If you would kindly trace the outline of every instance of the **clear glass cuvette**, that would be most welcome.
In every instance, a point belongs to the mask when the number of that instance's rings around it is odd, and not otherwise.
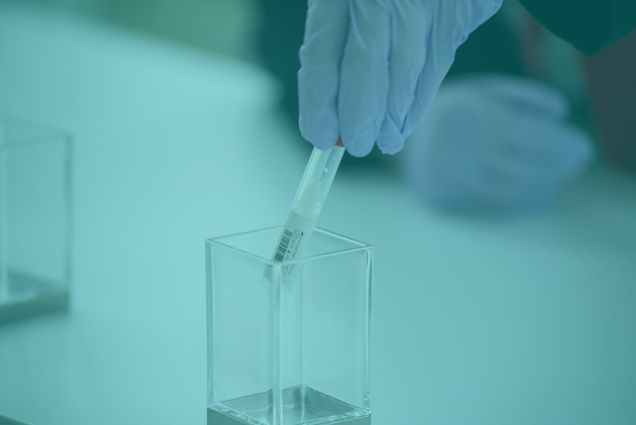
[[[369,329],[373,250],[369,245],[320,229],[314,232],[304,255],[291,261],[275,262],[271,260],[283,227],[275,227],[211,239],[206,244],[207,269],[208,405],[208,425],[294,425],[331,424],[370,425],[369,370]]]
[[[0,117],[0,323],[68,306],[71,275],[71,179],[72,145],[69,135],[65,132],[15,120]]]

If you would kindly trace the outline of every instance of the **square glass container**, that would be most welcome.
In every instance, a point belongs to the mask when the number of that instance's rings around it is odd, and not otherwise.
[[[65,132],[15,120],[0,117],[0,323],[48,311],[63,309],[68,305],[71,274],[71,157],[72,147],[70,137]]]
[[[276,262],[271,259],[284,227],[275,227],[211,239],[206,242],[207,294],[208,381],[207,425],[307,425],[330,424],[367,425],[371,424],[369,389],[369,331],[373,251],[371,246],[321,229],[314,230],[304,255],[291,261]]]

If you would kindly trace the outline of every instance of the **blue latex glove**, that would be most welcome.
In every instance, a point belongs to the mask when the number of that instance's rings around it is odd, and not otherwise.
[[[340,137],[351,155],[366,156],[376,142],[382,152],[392,154],[402,149],[405,139],[418,124],[454,60],[455,51],[477,27],[493,15],[500,8],[502,0],[309,0],[304,43],[300,51],[301,68],[299,74],[300,127],[303,137],[320,149],[332,147]]]
[[[519,78],[496,76],[464,78],[443,86],[425,119],[412,136],[404,159],[410,180],[416,190],[425,200],[443,208],[453,210],[509,213],[529,210],[544,206],[556,197],[565,184],[583,171],[593,155],[592,146],[588,136],[567,122],[568,106],[563,97],[543,84]]]

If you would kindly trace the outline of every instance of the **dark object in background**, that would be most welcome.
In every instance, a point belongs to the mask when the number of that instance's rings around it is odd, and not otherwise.
[[[282,106],[287,116],[293,119],[297,123],[298,114],[297,73],[300,66],[298,51],[303,41],[307,4],[304,0],[280,0],[275,2],[264,0],[261,8],[262,12],[261,30],[257,42],[259,55],[266,68],[279,80],[283,83],[284,91],[282,101]]]
[[[628,36],[636,27],[636,1],[632,0],[521,0],[525,7],[546,27],[560,37],[568,41],[581,51],[589,55],[598,54],[596,58],[585,60],[590,92],[593,106],[605,149],[613,162],[636,170],[636,120],[634,120],[634,104],[636,97],[636,33]],[[626,36],[623,40],[616,41]]]
[[[635,117],[636,105],[636,32],[632,35],[618,42],[595,57],[585,61],[591,95],[597,122],[601,132],[604,148],[613,162],[636,171],[636,121]]]
[[[261,30],[257,41],[259,54],[264,65],[283,85],[282,109],[292,125],[298,127],[298,100],[297,73],[300,65],[298,57],[298,52],[303,40],[307,3],[301,0],[281,0],[274,2],[263,0],[263,18]],[[458,50],[455,63],[450,73],[455,75],[476,72],[493,72],[520,75],[525,74],[521,44],[519,39],[500,17],[496,16],[474,32],[465,44]],[[358,165],[375,166],[378,161],[389,162],[389,158],[374,148],[372,154],[362,160],[346,155],[344,161],[345,166]]]
[[[579,50],[589,55],[596,54],[636,28],[636,1],[632,0],[520,0],[530,13],[547,28],[561,38],[570,42]]]

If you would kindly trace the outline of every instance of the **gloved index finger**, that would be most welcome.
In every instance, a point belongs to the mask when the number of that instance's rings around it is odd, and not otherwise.
[[[339,136],[339,129],[337,107],[339,80],[339,69],[349,25],[348,6],[348,1],[342,0],[309,0],[304,42],[299,53],[301,68],[298,75],[300,120],[300,129],[303,137],[319,148],[325,149],[334,145]]]

